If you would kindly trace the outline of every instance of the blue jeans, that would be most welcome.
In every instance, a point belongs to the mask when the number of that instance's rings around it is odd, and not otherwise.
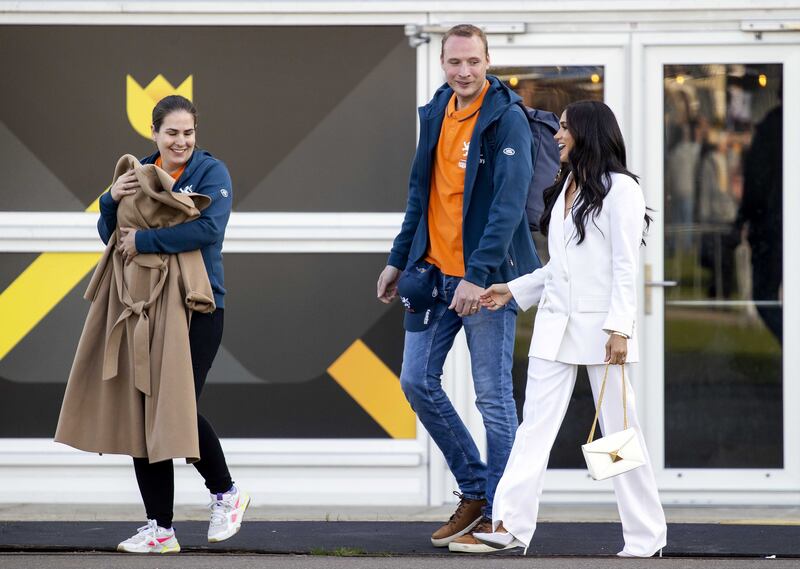
[[[478,313],[462,318],[448,308],[461,277],[439,275],[439,294],[427,329],[420,332],[406,332],[401,378],[401,386],[410,404],[442,453],[464,496],[470,499],[487,499],[484,515],[491,518],[491,506],[497,484],[504,471],[518,424],[512,386],[512,367],[517,307],[515,301],[495,312],[482,308]],[[441,381],[444,361],[462,325],[465,330],[471,361],[477,406],[483,418],[487,436],[487,465],[481,459],[477,446],[442,388]]]

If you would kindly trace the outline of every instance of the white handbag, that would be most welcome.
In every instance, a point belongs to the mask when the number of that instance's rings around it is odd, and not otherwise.
[[[613,433],[593,441],[605,390],[610,363],[606,368],[598,400],[596,412],[592,427],[586,444],[582,445],[582,450],[590,475],[596,480],[603,480],[645,465],[645,460],[637,434],[634,429],[628,427],[626,389],[624,371],[624,365],[622,365],[622,387],[624,422],[624,430]]]

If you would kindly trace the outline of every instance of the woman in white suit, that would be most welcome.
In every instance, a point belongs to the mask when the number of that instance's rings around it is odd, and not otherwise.
[[[555,185],[545,192],[545,211],[540,224],[548,236],[549,262],[544,267],[506,284],[493,284],[482,297],[482,306],[494,310],[514,299],[524,311],[539,302],[529,355],[529,366],[523,417],[503,476],[497,488],[493,513],[493,533],[474,534],[478,540],[498,548],[529,547],[536,527],[540,497],[549,455],[567,409],[576,379],[578,365],[586,365],[596,403],[606,366],[611,364],[599,420],[604,434],[623,430],[622,387],[621,369],[638,361],[637,320],[637,277],[642,236],[650,221],[636,176],[627,171],[624,142],[613,112],[600,101],[580,101],[566,107],[556,139],[561,153],[562,173]],[[637,431],[647,464],[613,478],[625,545],[618,555],[625,557],[650,557],[666,544],[666,525],[654,476],[636,415],[634,393],[626,381],[629,426]]]

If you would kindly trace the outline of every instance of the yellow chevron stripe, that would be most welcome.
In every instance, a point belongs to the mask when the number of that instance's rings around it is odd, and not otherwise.
[[[87,207],[86,212],[90,212],[99,213],[99,200],[102,195],[102,192],[100,197],[99,195],[98,198]]]
[[[0,328],[0,361],[96,266],[101,256],[101,253],[42,253],[0,294],[0,320],[3,324]],[[89,212],[99,212],[99,197],[85,210]]]
[[[401,389],[399,378],[359,339],[354,342],[327,370],[336,382],[393,438],[406,439],[416,437],[416,418]]]
[[[0,320],[3,324],[0,328],[0,361],[93,269],[101,257],[101,253],[42,253],[0,295]]]

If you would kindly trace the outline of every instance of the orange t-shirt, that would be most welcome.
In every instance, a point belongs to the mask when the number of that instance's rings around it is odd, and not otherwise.
[[[448,104],[438,140],[431,179],[428,218],[429,245],[426,260],[435,265],[445,274],[462,278],[465,273],[462,232],[463,218],[463,199],[466,164],[470,141],[481,107],[489,86],[488,80],[478,98],[466,108],[456,110],[456,94],[452,96]]]
[[[186,164],[182,165],[177,171],[172,174],[170,174],[172,178],[176,181],[178,180],[184,171],[186,167]],[[160,155],[155,161],[155,165],[159,167],[162,167],[162,160]]]

